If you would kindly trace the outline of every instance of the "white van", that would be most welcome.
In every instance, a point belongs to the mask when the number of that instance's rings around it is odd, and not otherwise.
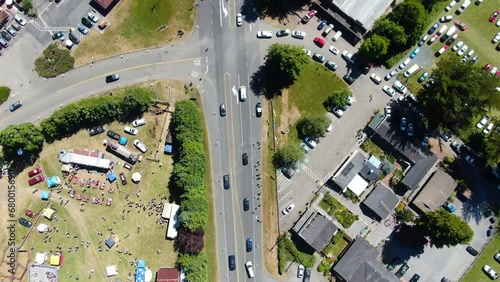
[[[420,67],[416,64],[415,64],[407,70],[404,74],[405,77],[408,77],[415,73],[419,68]]]
[[[437,33],[438,37],[439,36],[445,32],[448,28],[447,25],[443,25],[439,31]]]
[[[246,92],[246,88],[245,86],[241,86],[239,90],[240,97],[240,101],[244,102],[245,100],[246,102],[247,96]]]
[[[253,268],[252,263],[253,262],[249,261],[245,263],[246,268],[248,273],[249,278],[253,278],[254,276],[254,272]]]
[[[333,37],[332,40],[335,42],[341,37],[342,33],[341,31],[337,31]]]
[[[404,62],[399,65],[399,68],[402,70],[403,69],[410,63],[411,59],[412,58],[407,58]]]

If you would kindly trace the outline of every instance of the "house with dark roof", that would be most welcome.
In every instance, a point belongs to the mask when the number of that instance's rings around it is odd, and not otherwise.
[[[317,252],[321,253],[331,241],[332,237],[338,232],[339,228],[333,223],[331,219],[314,209],[308,209],[294,226],[292,230]]]
[[[401,134],[399,127],[392,127],[385,119],[378,124],[370,123],[367,130],[372,132],[372,140],[381,147],[395,155],[409,164],[409,166],[401,183],[409,190],[413,190],[418,187],[428,172],[432,170],[438,161],[437,156],[427,149],[416,145],[404,134]]]
[[[355,151],[349,158],[333,176],[332,181],[344,192],[348,189],[358,196],[362,194],[369,184],[377,179],[381,172],[379,168],[376,166],[377,162],[370,162],[367,156],[363,155],[363,153],[359,151]]]
[[[9,18],[9,14],[3,10],[0,10],[0,26],[7,22]]]
[[[379,183],[376,187],[368,196],[362,203],[371,210],[377,219],[383,220],[392,212],[399,202],[399,198],[394,194],[392,190],[383,183]]]
[[[419,192],[414,198],[411,203],[412,208],[417,212],[423,214],[432,211],[434,211],[441,207],[447,200],[454,190],[456,188],[457,184],[453,178],[449,174],[439,169],[432,174]]]
[[[117,5],[120,0],[92,0],[90,3],[91,6],[95,9],[99,11],[99,13],[103,15],[103,16],[107,16],[108,13]]]
[[[160,268],[157,272],[156,278],[156,282],[179,282],[180,280],[180,273],[178,269],[174,268]]]
[[[395,276],[392,272],[388,271],[384,265],[376,259],[379,254],[378,250],[371,246],[369,242],[364,239],[359,237],[350,245],[348,249],[340,258],[337,263],[333,266],[332,271],[340,281],[351,282],[400,282],[400,279]]]

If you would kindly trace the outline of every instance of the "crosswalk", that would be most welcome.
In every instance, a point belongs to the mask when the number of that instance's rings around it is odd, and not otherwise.
[[[73,29],[72,27],[44,27],[34,20],[30,20],[29,22],[36,28],[41,31],[56,31],[54,32],[61,31],[69,31]]]
[[[281,173],[278,173],[277,176],[277,184],[278,192],[279,192],[286,188],[290,185],[292,181]]]

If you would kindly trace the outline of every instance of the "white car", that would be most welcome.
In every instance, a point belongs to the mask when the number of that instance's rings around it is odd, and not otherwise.
[[[353,96],[349,96],[348,98],[347,105],[350,106],[355,102],[355,100]]]
[[[489,74],[491,75],[495,75],[498,69],[497,67],[493,67],[490,71]]]
[[[330,46],[329,49],[329,51],[333,53],[334,55],[338,55],[339,54],[339,50],[335,47],[334,46]]]
[[[440,18],[440,22],[447,22],[451,21],[453,17],[450,15],[446,16],[444,16]]]
[[[351,60],[353,56],[349,51],[345,50],[344,52],[343,50],[342,56],[349,60]]]
[[[147,152],[148,148],[146,145],[139,140],[137,139],[135,139],[133,143],[134,143],[134,144],[137,148],[138,149],[143,153]]]
[[[496,23],[495,25],[498,27],[500,27],[500,18]]]
[[[301,264],[299,264],[297,274],[297,278],[302,278],[304,274],[305,267]]]
[[[373,72],[370,76],[370,77],[374,83],[379,84],[380,84],[382,80],[381,77],[374,73]]]
[[[136,128],[128,127],[130,126],[125,126],[124,128],[124,132],[125,132],[132,135],[137,135],[138,131]]]
[[[302,31],[294,30],[291,35],[293,37],[299,39],[304,39],[306,37],[306,33]]]
[[[329,24],[326,29],[325,29],[323,33],[325,37],[334,27],[334,26],[333,24]]]
[[[99,19],[98,17],[93,14],[94,13],[89,12],[87,15],[88,19],[95,23],[97,23]]]
[[[313,149],[317,146],[317,144],[312,138],[308,137],[307,136],[304,140],[307,145]]]
[[[302,49],[305,54],[309,57],[313,56],[312,55],[312,51],[307,49]]]
[[[395,69],[393,70],[385,76],[385,79],[386,81],[389,80],[396,75],[399,71],[398,69]]]
[[[327,133],[331,132],[333,130],[333,126],[331,123],[326,130]]]
[[[411,60],[411,58],[407,58],[406,60],[399,65],[399,69],[401,70],[405,68]]]
[[[236,20],[237,26],[241,26],[242,24],[242,14],[240,13],[238,13],[236,17]]]
[[[142,119],[138,119],[133,121],[132,124],[134,127],[138,127],[146,124],[146,120],[143,118]]]
[[[386,106],[384,109],[386,118],[389,119],[392,117],[392,110],[390,106]]]
[[[500,32],[498,32],[492,40],[493,43],[498,43],[500,40]]]
[[[483,131],[483,133],[487,135],[488,134],[490,133],[494,126],[494,123],[489,123],[488,126],[485,127]]]
[[[482,268],[485,273],[492,279],[498,279],[499,276],[498,275],[490,266],[486,265],[484,265],[483,268]]]
[[[457,52],[457,55],[460,56],[464,54],[468,49],[468,46],[467,45],[463,45],[461,49]]]
[[[402,94],[405,94],[407,90],[407,88],[398,80],[397,79],[393,85],[394,90],[395,89]]]
[[[272,38],[272,32],[268,31],[258,31],[257,34],[257,38]]]
[[[21,16],[17,14],[15,16],[15,21],[19,23],[20,25],[25,26],[26,24],[26,20]]]
[[[344,113],[343,110],[337,107],[336,107],[332,109],[333,114],[334,114],[339,118],[341,118],[342,117]]]
[[[390,87],[386,85],[383,86],[383,91],[388,95],[391,97],[393,97],[395,94],[395,90]]]
[[[283,209],[282,211],[284,215],[288,215],[286,214],[290,213],[291,209],[292,211],[295,206],[293,202],[292,204],[291,204]]]
[[[452,49],[453,52],[454,50],[454,52],[458,50],[464,43],[463,41],[459,41]]]
[[[489,119],[487,116],[483,116],[480,121],[476,124],[476,127],[480,129],[484,128],[487,123]]]

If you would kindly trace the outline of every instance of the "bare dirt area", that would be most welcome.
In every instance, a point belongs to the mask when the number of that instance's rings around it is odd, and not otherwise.
[[[276,121],[280,122],[277,125],[277,136],[279,144],[282,144],[286,142],[288,138],[288,133],[292,126],[300,117],[300,113],[297,107],[294,105],[289,104],[289,94],[288,90],[283,90],[281,96],[279,100],[279,105],[275,105],[281,109],[279,119]]]

